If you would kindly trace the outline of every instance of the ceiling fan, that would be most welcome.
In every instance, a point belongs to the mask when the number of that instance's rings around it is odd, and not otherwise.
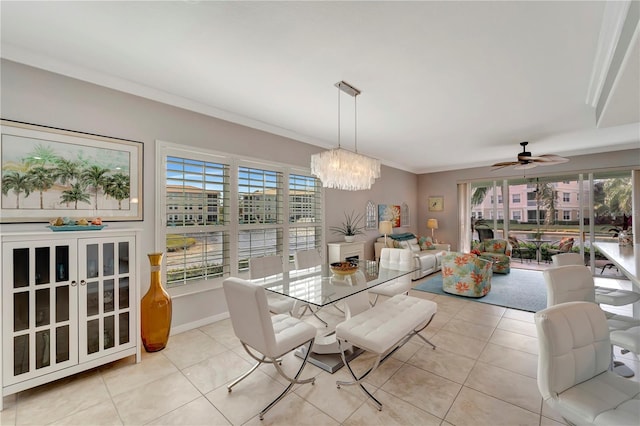
[[[529,142],[519,142],[523,149],[523,151],[517,155],[517,161],[504,162],[500,162],[492,165],[494,171],[509,166],[515,166],[514,169],[529,169],[540,165],[544,166],[564,163],[570,161],[566,158],[552,154],[546,154],[539,156],[533,156],[525,149]]]

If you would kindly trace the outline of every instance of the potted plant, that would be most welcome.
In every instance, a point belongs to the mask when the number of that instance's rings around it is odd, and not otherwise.
[[[333,226],[329,228],[333,233],[343,235],[346,242],[353,242],[356,235],[363,234],[363,227],[361,224],[363,217],[361,214],[356,214],[353,211],[349,214],[345,213],[345,221],[339,226]]]

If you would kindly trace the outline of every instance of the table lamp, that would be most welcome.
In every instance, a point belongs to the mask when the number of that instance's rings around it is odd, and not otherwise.
[[[379,230],[380,234],[383,234],[385,238],[385,247],[387,247],[387,236],[388,234],[392,234],[392,225],[391,221],[380,221],[379,224]]]
[[[433,242],[435,243],[436,241],[434,237],[434,230],[437,229],[438,229],[438,220],[436,219],[428,219],[427,221],[427,225],[426,225],[428,229],[431,229],[432,237]]]

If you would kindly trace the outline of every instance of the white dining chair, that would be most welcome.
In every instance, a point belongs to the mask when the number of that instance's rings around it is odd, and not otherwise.
[[[267,363],[273,364],[280,375],[286,379],[289,383],[282,393],[278,396],[258,414],[261,421],[265,413],[284,397],[290,390],[294,384],[314,383],[315,378],[300,380],[299,378],[305,366],[316,336],[316,329],[311,325],[285,314],[270,315],[265,289],[261,286],[243,279],[231,277],[224,280],[223,285],[224,292],[234,333],[239,339],[246,352],[257,362],[250,369],[227,386],[229,392],[238,383],[248,376],[262,364]],[[305,356],[295,376],[291,377],[284,372],[280,364],[283,356],[301,346],[306,346],[304,350]]]
[[[565,266],[547,268],[543,273],[547,288],[547,308],[558,304],[576,301],[583,301],[596,304],[595,297],[595,290],[590,269],[583,265],[569,265]],[[640,347],[640,335],[635,332],[640,325],[640,321],[630,317],[603,311],[607,319],[607,323],[611,332],[611,343],[629,351],[633,351]],[[616,373],[631,378],[635,373],[622,363],[616,363],[615,368]]]
[[[411,272],[414,268],[414,256],[412,251],[408,249],[386,248],[381,249],[379,269],[385,268]],[[392,281],[370,288],[369,293],[375,295],[375,299],[371,302],[371,306],[375,306],[380,295],[381,296],[392,297],[397,294],[407,294],[412,287],[411,274],[407,274]]]
[[[640,301],[640,293],[628,290],[611,288],[600,286],[595,286],[595,303],[616,306],[622,306]],[[584,265],[584,257],[578,253],[563,253],[552,256],[552,262],[554,266],[579,265]]]
[[[283,270],[282,256],[278,255],[269,255],[271,256],[255,257],[249,259],[249,265],[250,279],[255,282],[262,279],[266,282],[268,278],[277,278],[282,276]],[[282,314],[287,313],[293,316],[294,306],[295,306],[294,299],[283,295],[276,294],[271,292],[267,292],[267,297],[269,309],[273,314]]]
[[[551,306],[534,314],[539,350],[537,376],[537,384],[544,401],[570,424],[583,425],[638,425],[640,400],[640,383],[622,378],[608,370],[611,363],[610,336],[606,318],[602,311],[596,304],[587,302],[569,302]]]
[[[294,253],[294,265],[296,270],[305,270],[321,266],[322,260],[320,253],[317,249],[310,249],[306,250],[301,250]],[[299,308],[296,303],[294,310],[298,317],[302,317],[308,309],[312,315],[327,327],[328,323],[317,314],[321,307],[314,310],[312,306],[308,303],[306,303],[301,307],[303,311],[298,313],[300,306]],[[328,299],[330,297],[322,295],[324,300]]]

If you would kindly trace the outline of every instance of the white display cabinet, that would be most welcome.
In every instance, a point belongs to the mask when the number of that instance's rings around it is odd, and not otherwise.
[[[135,355],[138,363],[141,356],[139,308],[138,230],[102,230],[100,231],[33,233],[5,233],[1,235],[2,279],[2,395],[5,396],[125,357]]]

